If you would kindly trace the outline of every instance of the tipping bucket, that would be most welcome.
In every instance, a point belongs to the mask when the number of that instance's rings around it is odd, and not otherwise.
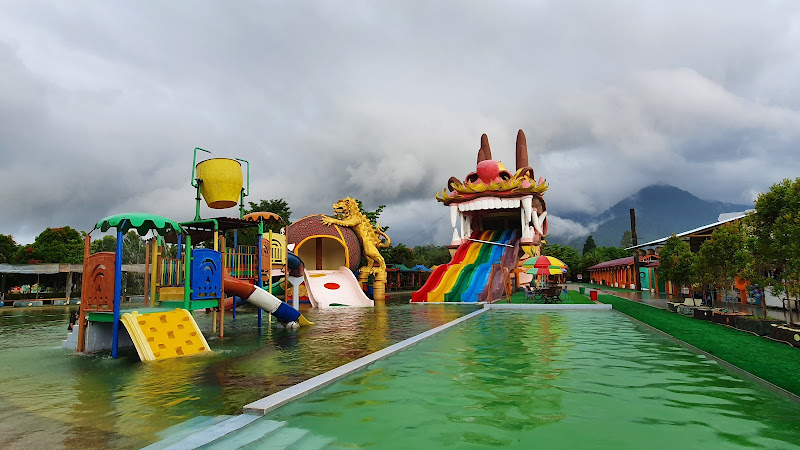
[[[213,158],[196,164],[196,177],[202,181],[200,185],[200,191],[208,207],[215,209],[223,209],[237,206],[243,185],[243,179],[241,165],[238,161],[226,158]]]

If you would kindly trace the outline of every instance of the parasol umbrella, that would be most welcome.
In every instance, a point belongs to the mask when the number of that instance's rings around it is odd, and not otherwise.
[[[527,270],[526,273],[534,275],[558,275],[566,273],[566,267],[552,266],[547,267],[532,267]]]
[[[552,266],[561,267],[568,267],[565,263],[558,259],[554,257],[548,256],[539,256],[530,258],[523,262],[523,266],[525,267],[548,268]]]
[[[285,221],[282,217],[277,214],[270,212],[254,212],[248,214],[243,217],[243,219],[248,221],[257,222],[262,221],[268,224],[277,223],[285,223]]]
[[[136,229],[139,235],[143,236],[150,230],[154,230],[162,236],[169,232],[183,233],[183,230],[178,223],[168,218],[152,214],[140,213],[124,213],[107,217],[98,221],[94,228],[99,230],[105,232],[111,228],[117,228],[118,232],[125,233],[132,228]]]

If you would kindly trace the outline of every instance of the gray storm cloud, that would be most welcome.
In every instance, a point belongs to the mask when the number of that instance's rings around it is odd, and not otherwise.
[[[382,220],[399,242],[445,244],[450,236],[444,208],[432,198],[450,176],[463,177],[474,169],[480,133],[488,133],[494,156],[512,166],[516,129],[526,130],[533,169],[551,183],[546,195],[553,234],[581,233],[581,225],[557,218],[560,211],[597,213],[644,186],[656,183],[670,183],[704,198],[746,203],[773,183],[800,173],[796,152],[800,139],[800,95],[794,86],[800,75],[799,5],[794,2],[596,2],[574,1],[508,2],[301,2],[270,4],[211,1],[69,3],[19,0],[0,4],[0,231],[25,244],[46,227],[69,225],[85,231],[106,214],[143,210],[183,220],[193,217],[193,189],[188,185],[193,147],[212,149],[215,156],[238,157],[251,161],[251,199],[286,198],[297,217],[330,210],[332,203],[345,195],[362,199],[369,209],[387,204]]]

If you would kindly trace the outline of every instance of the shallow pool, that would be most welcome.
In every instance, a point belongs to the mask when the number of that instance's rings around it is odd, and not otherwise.
[[[287,427],[303,430],[334,447],[407,448],[484,448],[491,447],[550,448],[798,448],[800,444],[800,405],[614,312],[527,312],[493,311],[470,320],[271,413],[261,420],[288,421]],[[270,435],[252,445],[256,448],[270,448]]]
[[[157,432],[195,417],[240,413],[243,405],[476,310],[475,306],[440,305],[414,309],[405,298],[396,295],[385,307],[303,311],[316,325],[295,331],[267,327],[257,330],[255,310],[240,311],[236,320],[226,315],[226,335],[224,339],[208,338],[215,354],[143,363],[131,350],[122,358],[72,356],[60,346],[67,333],[68,307],[0,308],[0,443],[0,448],[138,448],[158,440]],[[210,336],[211,316],[201,312],[194,315],[206,336]]]

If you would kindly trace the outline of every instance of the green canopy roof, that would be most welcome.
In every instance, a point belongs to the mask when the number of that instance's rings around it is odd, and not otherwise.
[[[104,232],[111,228],[117,228],[118,231],[125,233],[134,227],[137,231],[142,236],[151,230],[155,230],[162,236],[169,232],[183,233],[181,226],[176,222],[170,219],[158,215],[142,213],[123,213],[104,218],[97,222],[94,229],[99,229]]]

